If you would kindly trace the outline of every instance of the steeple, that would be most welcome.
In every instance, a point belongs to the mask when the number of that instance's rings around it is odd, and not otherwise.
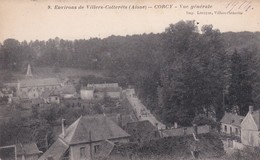
[[[29,77],[33,77],[31,69],[30,64],[28,64],[26,75],[27,79]]]

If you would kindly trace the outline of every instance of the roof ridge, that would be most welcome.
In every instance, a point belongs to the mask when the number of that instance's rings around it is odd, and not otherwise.
[[[82,115],[77,119],[76,126],[72,132],[72,136],[69,142],[68,142],[70,145],[71,141],[73,141],[74,135],[75,137],[75,132],[76,132],[79,126],[79,124],[82,118]]]

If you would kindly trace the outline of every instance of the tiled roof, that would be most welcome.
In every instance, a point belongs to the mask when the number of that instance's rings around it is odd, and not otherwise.
[[[120,126],[123,127],[127,125],[127,123],[138,121],[134,119],[131,115],[127,114],[127,115],[114,114],[110,114],[106,116],[109,118]]]
[[[38,79],[32,78],[34,79],[24,79],[20,81],[20,86],[23,87],[38,86],[47,86],[60,85],[61,83],[59,79],[57,78],[46,78]]]
[[[38,160],[47,160],[51,158],[54,160],[60,160],[69,147],[69,146],[64,143],[61,139],[57,139],[51,146]]]
[[[121,88],[119,87],[107,87],[105,88],[95,88],[95,90],[101,92],[106,92],[104,91],[109,92],[120,92],[121,90]]]
[[[92,116],[86,116],[82,117],[82,116],[72,124],[66,129],[65,130],[65,134],[64,141],[70,144],[87,143],[93,141],[97,141],[114,139],[118,138],[129,137],[129,134],[127,133],[114,122],[105,116],[103,115],[94,115]],[[59,136],[62,137],[62,135]]]
[[[59,94],[60,93],[56,90],[55,89],[53,90],[46,89],[41,95],[42,98],[48,98],[50,96],[58,96]]]
[[[75,87],[72,85],[65,85],[65,86],[58,90],[56,91],[58,91],[62,94],[74,94],[76,91]]]
[[[237,126],[240,126],[241,123],[244,118],[244,116],[240,116],[235,114],[225,112],[225,114],[221,120],[220,122],[226,124]]]
[[[46,89],[41,95],[42,98],[48,98],[53,90]]]
[[[20,142],[20,144],[16,144],[17,152],[18,157],[20,155],[31,155],[43,153],[40,151],[39,150],[36,144],[36,143],[21,144]]]

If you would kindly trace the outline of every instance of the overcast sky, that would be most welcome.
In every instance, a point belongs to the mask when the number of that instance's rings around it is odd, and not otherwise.
[[[14,38],[20,41],[27,40],[46,40],[57,37],[64,39],[87,39],[91,37],[98,37],[103,38],[112,35],[127,35],[149,33],[162,33],[170,23],[175,23],[181,20],[195,20],[199,23],[199,27],[205,24],[213,24],[214,28],[218,28],[221,32],[232,31],[260,31],[260,0],[246,1],[235,0],[217,2],[196,0],[183,2],[179,1],[157,1],[149,2],[144,0],[137,2],[131,0],[122,2],[118,1],[109,2],[103,1],[96,2],[89,0],[72,1],[66,0],[55,0],[51,1],[41,0],[11,0],[0,0],[0,42],[2,42],[7,38]],[[153,7],[145,10],[119,9],[114,9],[92,10],[87,9],[85,5],[127,5],[145,5]],[[232,11],[244,13],[240,15],[188,15],[186,11],[197,13],[197,11],[221,11],[225,12],[231,9],[233,4]],[[63,10],[48,9],[48,6],[54,7],[55,5],[64,6],[76,6],[83,5],[85,9],[79,10],[75,10],[71,9]],[[200,5],[205,4],[213,5],[211,9],[204,9],[200,10],[196,9],[190,10],[190,5]],[[155,5],[163,5],[170,4],[178,8],[164,9],[154,9]],[[189,9],[181,9],[179,5],[189,5]],[[244,11],[248,7],[248,11]]]

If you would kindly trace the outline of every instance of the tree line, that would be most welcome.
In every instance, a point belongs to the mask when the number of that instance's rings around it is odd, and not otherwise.
[[[71,67],[90,70],[100,70],[105,71],[107,77],[111,77],[125,85],[125,86],[132,85],[136,88],[137,92],[143,103],[160,117],[166,123],[171,124],[174,122],[178,122],[183,125],[190,125],[194,117],[202,113],[208,115],[212,112],[216,113],[216,118],[220,119],[225,111],[230,111],[245,115],[248,110],[248,105],[255,105],[259,104],[260,87],[259,58],[259,33],[222,33],[211,25],[206,25],[200,28],[196,25],[195,21],[181,21],[175,24],[170,24],[163,33],[126,36],[112,36],[103,39],[93,38],[87,40],[83,39],[71,41],[58,38],[41,41],[20,42],[14,39],[7,39],[1,44],[0,53],[1,69],[14,72],[24,72],[28,63],[33,66],[50,66],[55,68],[64,67]]]

